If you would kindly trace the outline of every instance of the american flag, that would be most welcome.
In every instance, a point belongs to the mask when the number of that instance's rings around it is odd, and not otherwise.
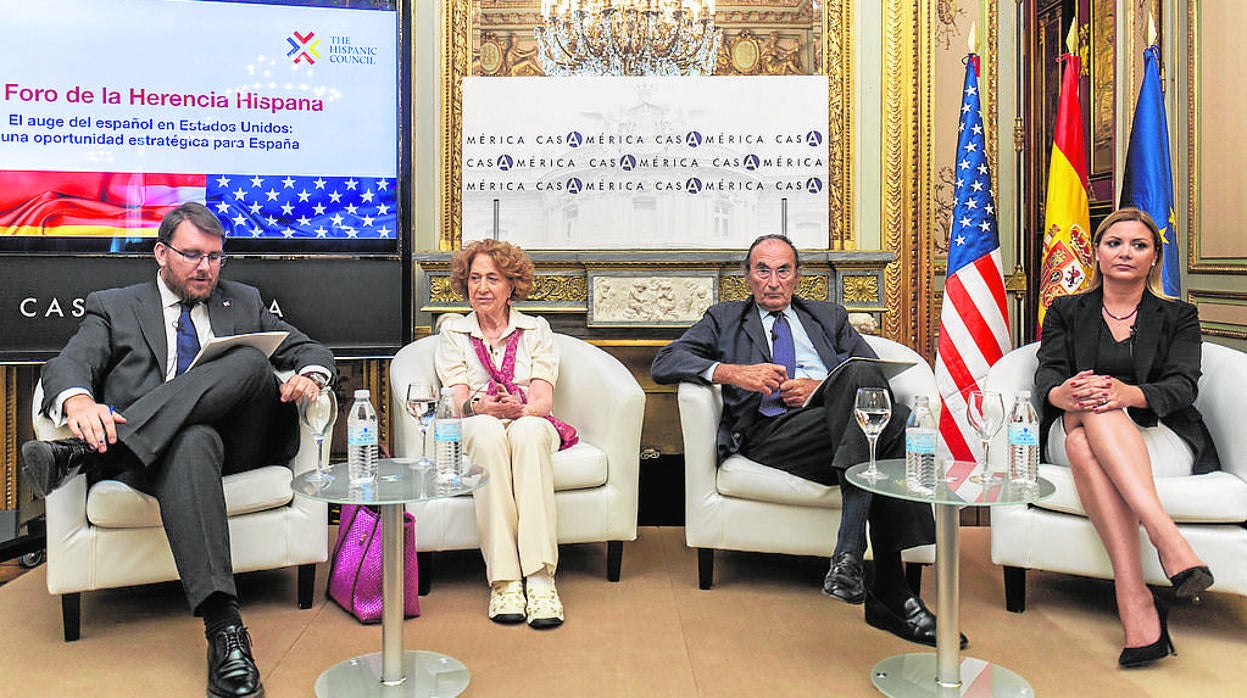
[[[239,174],[207,175],[205,204],[221,219],[230,237],[269,239],[384,239],[396,237],[396,179],[390,178],[339,176],[306,176]]]
[[[394,177],[308,176],[245,174],[195,174],[22,171],[0,170],[0,235],[54,238],[108,237],[123,238],[154,238],[162,216],[183,201],[203,201],[221,220],[229,237],[272,240],[293,239],[395,239],[397,224],[397,181]]]
[[[973,433],[966,419],[966,393],[978,388],[990,368],[1011,346],[1009,334],[999,241],[977,83],[978,57],[971,53],[968,57],[960,120],[956,166],[955,200],[950,231],[948,264],[935,366],[935,372],[943,403],[939,427],[942,440],[953,458],[967,460],[974,458],[969,446]]]

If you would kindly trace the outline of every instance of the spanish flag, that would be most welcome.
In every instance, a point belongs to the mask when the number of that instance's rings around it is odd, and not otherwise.
[[[1043,259],[1040,277],[1038,323],[1041,331],[1046,310],[1055,297],[1079,292],[1089,277],[1093,261],[1091,241],[1087,168],[1079,96],[1079,57],[1065,53],[1060,59],[1065,64],[1055,126],[1054,144],[1052,148],[1045,206]]]

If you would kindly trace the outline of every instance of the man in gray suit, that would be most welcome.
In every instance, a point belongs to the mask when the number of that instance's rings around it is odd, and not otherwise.
[[[42,411],[74,432],[74,438],[51,442],[31,441],[23,445],[24,473],[40,496],[54,489],[82,469],[91,483],[107,478],[124,481],[158,499],[167,536],[191,609],[203,617],[208,644],[208,694],[215,696],[252,696],[264,693],[241,618],[233,578],[222,476],[291,459],[299,441],[296,403],[314,396],[335,377],[332,352],[267,311],[256,288],[219,279],[225,235],[221,222],[202,204],[186,203],[171,211],[162,221],[153,251],[159,270],[154,280],[132,286],[92,293],[86,298],[83,322],[60,354],[45,364],[41,378],[45,394]],[[290,334],[269,358],[253,347],[239,347],[187,370],[201,344],[214,337],[265,331],[284,331]],[[297,371],[294,376],[279,384],[274,369]]]
[[[824,382],[830,372],[850,357],[876,357],[866,342],[849,324],[846,310],[836,303],[807,301],[793,296],[800,279],[799,255],[789,239],[781,235],[765,235],[755,240],[744,261],[745,279],[752,293],[751,300],[723,302],[710,307],[700,321],[656,354],[651,375],[657,383],[721,383],[724,409],[717,436],[718,462],[738,452],[752,460],[825,485],[840,485],[843,505],[840,531],[823,592],[851,603],[865,603],[866,621],[905,639],[935,646],[935,618],[904,581],[901,550],[934,542],[934,526],[929,506],[872,495],[851,485],[842,475],[845,468],[868,459],[868,443],[855,422],[853,407],[857,387],[889,387],[879,367],[866,363],[851,363]],[[883,458],[904,456],[904,426],[908,412],[904,405],[894,405],[890,422],[878,439],[878,453]],[[869,593],[865,588],[863,566],[868,520],[876,573]]]

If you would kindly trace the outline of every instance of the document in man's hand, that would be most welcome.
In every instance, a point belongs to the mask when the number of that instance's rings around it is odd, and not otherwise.
[[[915,362],[909,361],[881,359],[865,357],[852,357],[838,365],[822,380],[802,405],[803,408],[817,403],[821,399],[822,387],[825,382],[854,362],[866,362],[878,365],[885,378],[890,381],[897,375],[914,366]]]
[[[204,344],[192,362],[188,370],[199,364],[216,358],[232,348],[238,346],[251,346],[263,352],[266,357],[271,355],[280,344],[285,340],[289,333],[284,331],[273,331],[271,332],[260,332],[220,337],[215,337]]]

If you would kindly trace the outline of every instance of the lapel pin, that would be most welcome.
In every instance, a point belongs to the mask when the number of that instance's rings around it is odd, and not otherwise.
[[[231,306],[231,301],[229,300],[223,300],[222,303],[223,307],[227,308]]]

